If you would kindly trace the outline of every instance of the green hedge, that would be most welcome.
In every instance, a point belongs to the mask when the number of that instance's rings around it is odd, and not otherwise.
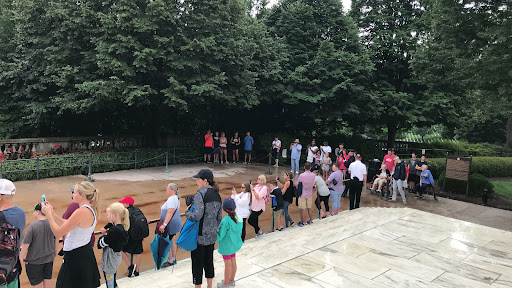
[[[494,185],[490,182],[488,178],[483,175],[474,173],[476,174],[470,174],[469,179],[469,186],[468,195],[474,197],[481,197],[485,188],[488,190],[490,194],[494,193]],[[446,179],[445,190],[451,192],[462,194],[466,193],[467,182],[463,181],[451,179]],[[445,179],[445,175],[444,172],[440,175],[438,183],[440,187],[443,187]]]
[[[473,157],[472,165],[471,169],[471,173],[480,174],[489,178],[494,177],[512,177],[512,157]],[[441,174],[445,169],[446,162],[445,158],[428,158],[427,161],[429,165],[429,170],[433,173],[434,178],[438,179]]]
[[[173,164],[174,149],[150,149],[127,152],[92,152],[92,169],[93,173],[98,173],[131,169],[135,169],[135,153],[137,158],[137,168],[164,166],[166,162],[165,153],[169,153],[169,165]],[[71,155],[52,155],[40,158],[39,163],[39,178],[46,178],[81,174],[87,175],[89,167],[89,152],[83,152]],[[32,180],[37,178],[36,175],[37,162],[35,158],[25,160],[5,161],[1,163],[1,169],[2,177],[13,181]],[[176,148],[176,164],[181,164],[193,162],[199,162],[202,155],[202,150],[195,147],[190,148]]]

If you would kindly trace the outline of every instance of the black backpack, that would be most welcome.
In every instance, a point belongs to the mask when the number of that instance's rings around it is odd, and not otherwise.
[[[130,215],[129,214],[130,222],[130,227],[128,231],[129,237],[134,240],[141,240],[149,236],[149,226],[146,218],[142,211],[139,208],[131,206],[132,207],[128,208]]]
[[[6,285],[15,280],[19,274],[21,269],[21,265],[19,263],[19,249],[21,241],[20,235],[20,231],[17,227],[13,226],[6,221],[4,214],[0,210],[0,286]]]

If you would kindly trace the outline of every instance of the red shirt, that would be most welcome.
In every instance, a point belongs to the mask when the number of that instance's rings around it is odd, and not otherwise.
[[[384,163],[387,167],[389,172],[391,172],[393,171],[394,163],[395,165],[393,158],[396,156],[394,155],[390,155],[386,154],[383,161]]]
[[[207,134],[204,136],[205,142],[205,147],[213,147],[213,136],[209,134]]]

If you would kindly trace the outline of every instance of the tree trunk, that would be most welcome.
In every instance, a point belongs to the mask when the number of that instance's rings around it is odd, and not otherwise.
[[[506,147],[512,149],[512,114],[510,114],[507,123],[507,128],[506,126],[507,132],[507,136]]]
[[[160,123],[159,119],[158,108],[154,109],[152,109],[148,108],[147,111],[145,125],[146,129],[145,130],[146,146],[149,147],[154,148],[158,146],[158,140],[160,129]]]
[[[388,131],[388,141],[387,139],[388,148],[394,148],[397,131],[398,130],[396,126],[393,124],[389,124],[387,125]]]

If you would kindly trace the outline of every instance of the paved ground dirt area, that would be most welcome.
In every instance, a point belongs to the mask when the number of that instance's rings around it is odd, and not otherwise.
[[[255,180],[257,176],[268,171],[266,166],[254,164],[249,165],[239,164],[231,164],[219,166],[200,164],[170,166],[171,173],[163,173],[164,167],[149,168],[105,173],[93,175],[94,183],[101,193],[101,211],[100,220],[96,230],[106,224],[106,217],[105,210],[108,205],[121,199],[126,196],[132,196],[135,200],[135,206],[140,207],[149,219],[157,219],[160,214],[160,206],[166,201],[165,188],[168,183],[173,182],[180,188],[182,213],[184,212],[184,196],[196,194],[197,187],[192,176],[203,168],[211,168],[221,189],[221,195],[223,199],[230,196],[233,184],[238,188],[242,182],[246,182],[250,179]],[[512,231],[512,212],[441,198],[437,203],[429,196],[427,200],[419,201],[412,198],[412,194],[408,194],[408,207],[440,215],[509,231]],[[14,199],[15,203],[26,211],[32,208],[41,198],[41,194],[46,194],[48,201],[52,203],[58,214],[62,214],[71,201],[71,194],[68,190],[76,183],[85,179],[82,175],[44,179],[37,181],[24,181],[16,182],[17,192]],[[378,196],[363,192],[361,207],[403,207],[402,203],[391,203],[380,200]],[[144,249],[142,270],[154,269],[154,265],[150,255],[149,245],[153,236],[152,232],[150,236],[144,243]],[[272,209],[268,207],[260,218],[260,225],[265,233],[270,233]],[[287,167],[273,168],[271,169],[272,175],[267,175],[267,182],[279,175],[282,179],[282,174],[287,171]],[[293,203],[290,207],[291,215],[295,222],[299,222],[298,209]],[[118,271],[118,278],[126,277],[127,267],[123,262]],[[56,278],[62,259],[58,256],[54,263],[54,280]],[[189,252],[178,250],[178,260],[190,257]],[[254,238],[254,229],[247,225],[247,238]],[[24,272],[22,278],[22,287],[29,285]],[[95,248],[98,264],[101,259],[101,251]],[[27,212],[27,224],[34,220],[30,212]],[[343,206],[348,209],[348,198],[343,200]],[[154,223],[149,230],[154,230]]]

